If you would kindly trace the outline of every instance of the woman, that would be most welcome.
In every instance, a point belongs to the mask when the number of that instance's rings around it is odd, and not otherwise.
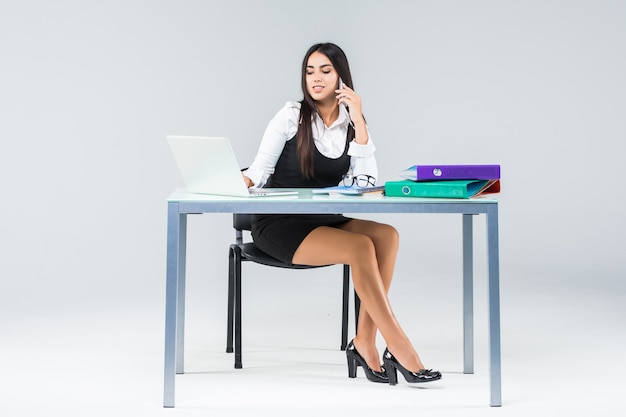
[[[317,215],[254,215],[252,225],[252,236],[257,246],[269,254],[288,263],[313,265],[350,264],[355,289],[361,300],[361,312],[356,335],[347,348],[349,377],[355,378],[357,366],[362,366],[368,379],[373,382],[396,383],[398,369],[408,382],[425,382],[440,379],[442,375],[436,371],[427,370],[394,315],[387,296],[392,279],[399,242],[398,232],[390,225],[331,214]],[[347,181],[361,186],[374,185],[377,174],[374,145],[371,140],[362,111],[361,97],[355,93],[347,58],[339,47],[331,43],[315,44],[307,51],[302,64],[302,80],[303,100],[286,104],[269,123],[254,161],[243,174],[248,187],[328,187]],[[384,367],[380,365],[376,342],[377,329],[388,344],[383,356]]]

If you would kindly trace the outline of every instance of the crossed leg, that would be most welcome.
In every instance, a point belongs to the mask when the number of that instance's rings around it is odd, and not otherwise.
[[[387,294],[392,280],[399,240],[397,231],[391,226],[371,221],[353,219],[337,228],[321,226],[312,231],[299,246],[293,258],[294,263],[314,265],[337,264],[350,264],[355,289],[361,300],[361,308],[357,333],[354,343],[358,350],[372,369],[380,371],[380,357],[375,346],[376,332],[380,331],[390,350],[407,369],[417,371],[425,368],[418,355],[393,313]]]

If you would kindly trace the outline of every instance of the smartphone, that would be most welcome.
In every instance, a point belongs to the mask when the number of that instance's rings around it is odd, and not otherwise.
[[[342,89],[344,86],[344,84],[341,78],[339,78],[339,82],[338,89]],[[343,102],[339,104],[342,105],[347,108],[347,107],[346,103]]]

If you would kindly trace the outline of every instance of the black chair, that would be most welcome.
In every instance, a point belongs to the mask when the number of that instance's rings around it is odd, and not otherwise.
[[[233,216],[233,224],[236,234],[236,242],[229,247],[229,266],[228,299],[227,352],[232,353],[234,339],[235,368],[242,369],[241,302],[241,265],[242,261],[251,261],[256,263],[274,267],[293,269],[308,269],[322,267],[307,265],[289,265],[265,253],[256,247],[253,242],[243,242],[243,231],[251,231],[251,214],[235,214]],[[341,350],[345,350],[347,345],[349,298],[349,285],[350,269],[349,265],[343,265],[342,317]],[[355,292],[355,323],[358,323],[358,316],[360,301]]]

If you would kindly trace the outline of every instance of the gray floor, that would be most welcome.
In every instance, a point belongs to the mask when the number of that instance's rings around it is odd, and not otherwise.
[[[369,383],[359,369],[358,379],[348,380],[345,354],[339,350],[339,282],[329,270],[289,280],[281,272],[259,280],[247,280],[245,289],[244,370],[232,368],[232,354],[224,353],[225,326],[224,283],[209,284],[190,275],[187,319],[186,374],[177,377],[175,409],[162,409],[163,292],[155,290],[138,300],[113,294],[99,294],[99,302],[66,299],[67,307],[35,311],[3,323],[0,387],[3,415],[90,416],[187,416],[292,415],[305,409],[312,413],[373,415],[406,413],[453,416],[498,416],[615,415],[626,410],[623,398],[626,386],[622,375],[626,367],[625,288],[612,277],[547,273],[543,274],[504,270],[502,284],[503,408],[489,408],[486,320],[484,281],[476,279],[476,374],[463,375],[459,282],[446,276],[397,276],[391,295],[397,314],[428,366],[441,370],[445,378],[429,385],[411,386],[403,382],[394,387]]]

